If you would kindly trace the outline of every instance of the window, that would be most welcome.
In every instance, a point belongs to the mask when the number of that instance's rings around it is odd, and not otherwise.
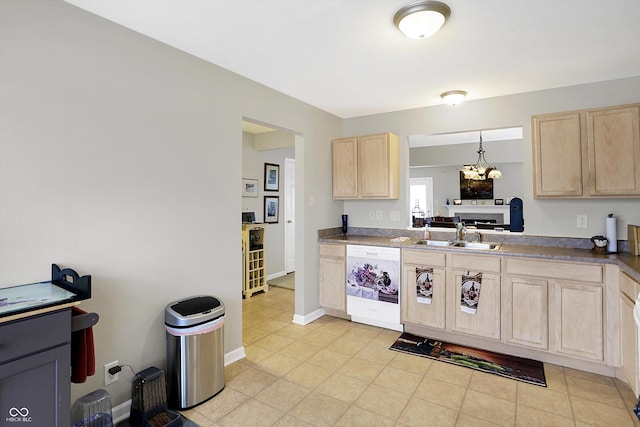
[[[409,223],[412,227],[412,217],[411,212],[416,206],[416,201],[421,210],[425,212],[426,217],[433,217],[433,179],[430,177],[423,177],[421,178],[410,178],[409,207],[408,211],[409,213]]]

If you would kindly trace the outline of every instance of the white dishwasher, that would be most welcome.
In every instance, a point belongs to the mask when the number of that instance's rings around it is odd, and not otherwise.
[[[400,306],[399,302],[400,282],[400,248],[353,245],[347,245],[347,275],[346,279],[347,311],[353,321],[403,332],[403,326],[400,322]]]

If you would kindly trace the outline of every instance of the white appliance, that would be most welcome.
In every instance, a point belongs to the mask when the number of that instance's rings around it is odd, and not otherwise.
[[[347,245],[347,275],[346,279],[347,311],[353,321],[403,332],[403,326],[400,322],[400,248],[351,245]]]

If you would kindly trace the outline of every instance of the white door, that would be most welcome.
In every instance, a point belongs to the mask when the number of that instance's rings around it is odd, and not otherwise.
[[[289,158],[285,158],[284,199],[284,204],[285,226],[284,230],[285,246],[285,272],[288,273],[295,271],[295,159]]]

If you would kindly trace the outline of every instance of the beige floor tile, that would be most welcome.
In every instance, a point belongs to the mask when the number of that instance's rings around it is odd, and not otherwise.
[[[208,401],[191,410],[204,416],[213,421],[215,421],[221,418],[244,403],[249,399],[246,395],[229,387],[225,387],[220,393]],[[188,414],[187,417],[191,418]],[[195,419],[192,420],[196,423]]]
[[[470,369],[458,366],[445,362],[435,361],[431,366],[425,375],[428,377],[434,378],[446,382],[467,388],[473,371]]]
[[[342,337],[343,338],[349,339],[366,343],[368,343],[376,337],[380,332],[378,328],[370,327],[362,327],[365,325],[357,325],[345,333]]]
[[[567,376],[567,382],[569,395],[579,397],[585,399],[595,401],[610,406],[624,408],[624,404],[615,384],[612,380],[608,383],[602,382],[596,382],[572,376]]]
[[[333,372],[324,368],[305,363],[302,363],[284,376],[285,379],[308,388],[313,389],[315,388],[327,379]]]
[[[375,379],[374,384],[397,391],[401,393],[411,395],[415,390],[423,377],[422,375],[412,373],[396,368],[386,366]]]
[[[326,347],[330,343],[336,340],[338,337],[335,335],[322,332],[322,328],[319,328],[307,334],[300,338],[300,342],[306,343],[321,347]]]
[[[240,373],[250,368],[254,364],[250,362],[249,363],[246,359],[242,359],[224,367],[225,381],[228,381]]]
[[[299,360],[304,361],[322,349],[322,348],[314,345],[299,341],[294,341],[293,343],[286,347],[280,350],[279,353]]]
[[[389,362],[388,366],[404,370],[415,374],[424,375],[434,361],[428,358],[399,352],[396,352],[394,358]]]
[[[558,392],[534,385],[522,383],[518,383],[518,405],[524,405],[545,411],[563,417],[572,417],[571,406],[569,396],[565,393]]]
[[[283,379],[279,379],[260,392],[255,397],[255,399],[269,405],[270,406],[285,412],[291,409],[308,395],[311,391],[311,390],[297,384],[292,383]]]
[[[385,365],[391,361],[395,355],[395,352],[390,350],[389,349],[371,342],[363,347],[358,353],[356,353],[355,357],[366,360]]]
[[[209,418],[199,413],[194,409],[190,409],[192,410],[179,411],[182,415],[200,427],[209,427],[213,426],[215,422]]]
[[[259,329],[265,331],[269,333],[273,333],[288,326],[289,326],[290,322],[283,322],[278,320],[272,319],[268,319],[253,326],[254,328]]]
[[[372,382],[383,369],[384,365],[362,359],[352,358],[345,363],[338,371],[339,372],[362,380],[368,382]]]
[[[221,427],[231,426],[235,427],[240,426],[244,426],[267,427],[273,425],[277,420],[283,416],[283,412],[276,409],[272,408],[265,404],[254,400],[250,400],[245,404],[237,408],[217,422]]]
[[[279,315],[283,312],[283,310],[276,308],[274,308],[270,306],[269,308],[265,308],[261,310],[255,312],[256,315],[261,316],[266,319],[271,319]]]
[[[326,346],[327,349],[334,351],[351,356],[352,356],[359,352],[366,344],[366,343],[342,337],[337,338],[337,339]]]
[[[452,426],[456,418],[457,412],[453,410],[416,398],[411,398],[399,419],[399,422],[408,426],[423,427],[427,425],[435,427],[442,426]]]
[[[271,333],[264,330],[258,329],[253,326],[243,330],[243,335],[242,339],[243,345],[247,346],[248,345],[253,343],[270,335]]]
[[[282,313],[274,317],[273,319],[276,320],[290,324],[293,320],[294,316],[294,312],[289,310],[287,311]]]
[[[306,363],[321,367],[329,370],[334,371],[338,369],[347,362],[351,358],[347,355],[326,349],[323,349],[307,359]]]
[[[462,412],[476,416],[487,421],[495,423],[502,426],[513,426],[515,419],[515,403],[507,400],[502,399],[482,393],[477,392],[472,390],[468,390],[465,396],[461,409]]]
[[[279,353],[275,353],[255,363],[255,367],[266,373],[279,377],[284,375],[303,362],[299,360]]]
[[[276,334],[282,336],[295,340],[300,338],[311,331],[304,326],[293,324],[288,325],[288,326],[277,331]]]
[[[613,383],[613,379],[612,378],[597,374],[579,370],[565,367],[564,366],[563,370],[567,378],[571,377],[572,378],[577,378],[587,380],[604,384],[609,385]]]
[[[294,342],[294,340],[275,334],[271,334],[266,337],[256,341],[253,345],[269,350],[273,352],[278,351]]]
[[[495,427],[499,425],[488,421],[480,419],[474,415],[463,413],[459,413],[455,423],[455,427]]]
[[[466,392],[466,388],[442,381],[434,378],[424,377],[414,393],[414,396],[445,407],[456,410],[460,408]]]
[[[276,381],[277,377],[274,376],[261,371],[255,368],[251,368],[241,373],[226,383],[227,386],[248,396],[253,396],[271,384]]]
[[[567,386],[564,371],[561,367],[555,365],[551,365],[545,364],[545,378],[547,385],[547,389],[558,392],[567,393]]]
[[[634,424],[631,417],[632,413],[631,409],[625,409],[609,406],[596,402],[572,396],[571,399],[575,420],[596,426],[609,427],[613,426],[620,427],[633,426]]]
[[[395,425],[393,421],[352,405],[335,425],[337,427],[391,427]]]
[[[349,407],[348,404],[319,392],[313,392],[292,409],[289,413],[293,416],[318,427],[325,426],[333,426],[339,420]]]
[[[325,333],[337,336],[341,336],[354,327],[352,323],[348,321],[340,319],[335,320],[327,323],[318,328],[319,332]]]
[[[517,383],[515,380],[502,377],[497,375],[475,371],[472,374],[469,385],[469,389],[494,396],[503,399],[515,402],[517,393]]]
[[[273,354],[273,351],[268,350],[259,346],[252,344],[245,347],[246,361],[251,363],[255,363]]]
[[[312,427],[312,425],[299,419],[287,414],[286,414],[278,420],[272,427]]]
[[[563,417],[538,409],[528,406],[518,405],[516,411],[516,427],[572,427],[574,424],[572,418]]]
[[[357,406],[368,411],[387,418],[391,420],[396,420],[400,415],[409,399],[409,396],[390,389],[372,384],[359,397],[355,404]]]
[[[329,396],[348,403],[353,403],[369,385],[369,382],[365,381],[339,373],[335,373],[328,378],[328,379],[318,386],[316,390]]]

